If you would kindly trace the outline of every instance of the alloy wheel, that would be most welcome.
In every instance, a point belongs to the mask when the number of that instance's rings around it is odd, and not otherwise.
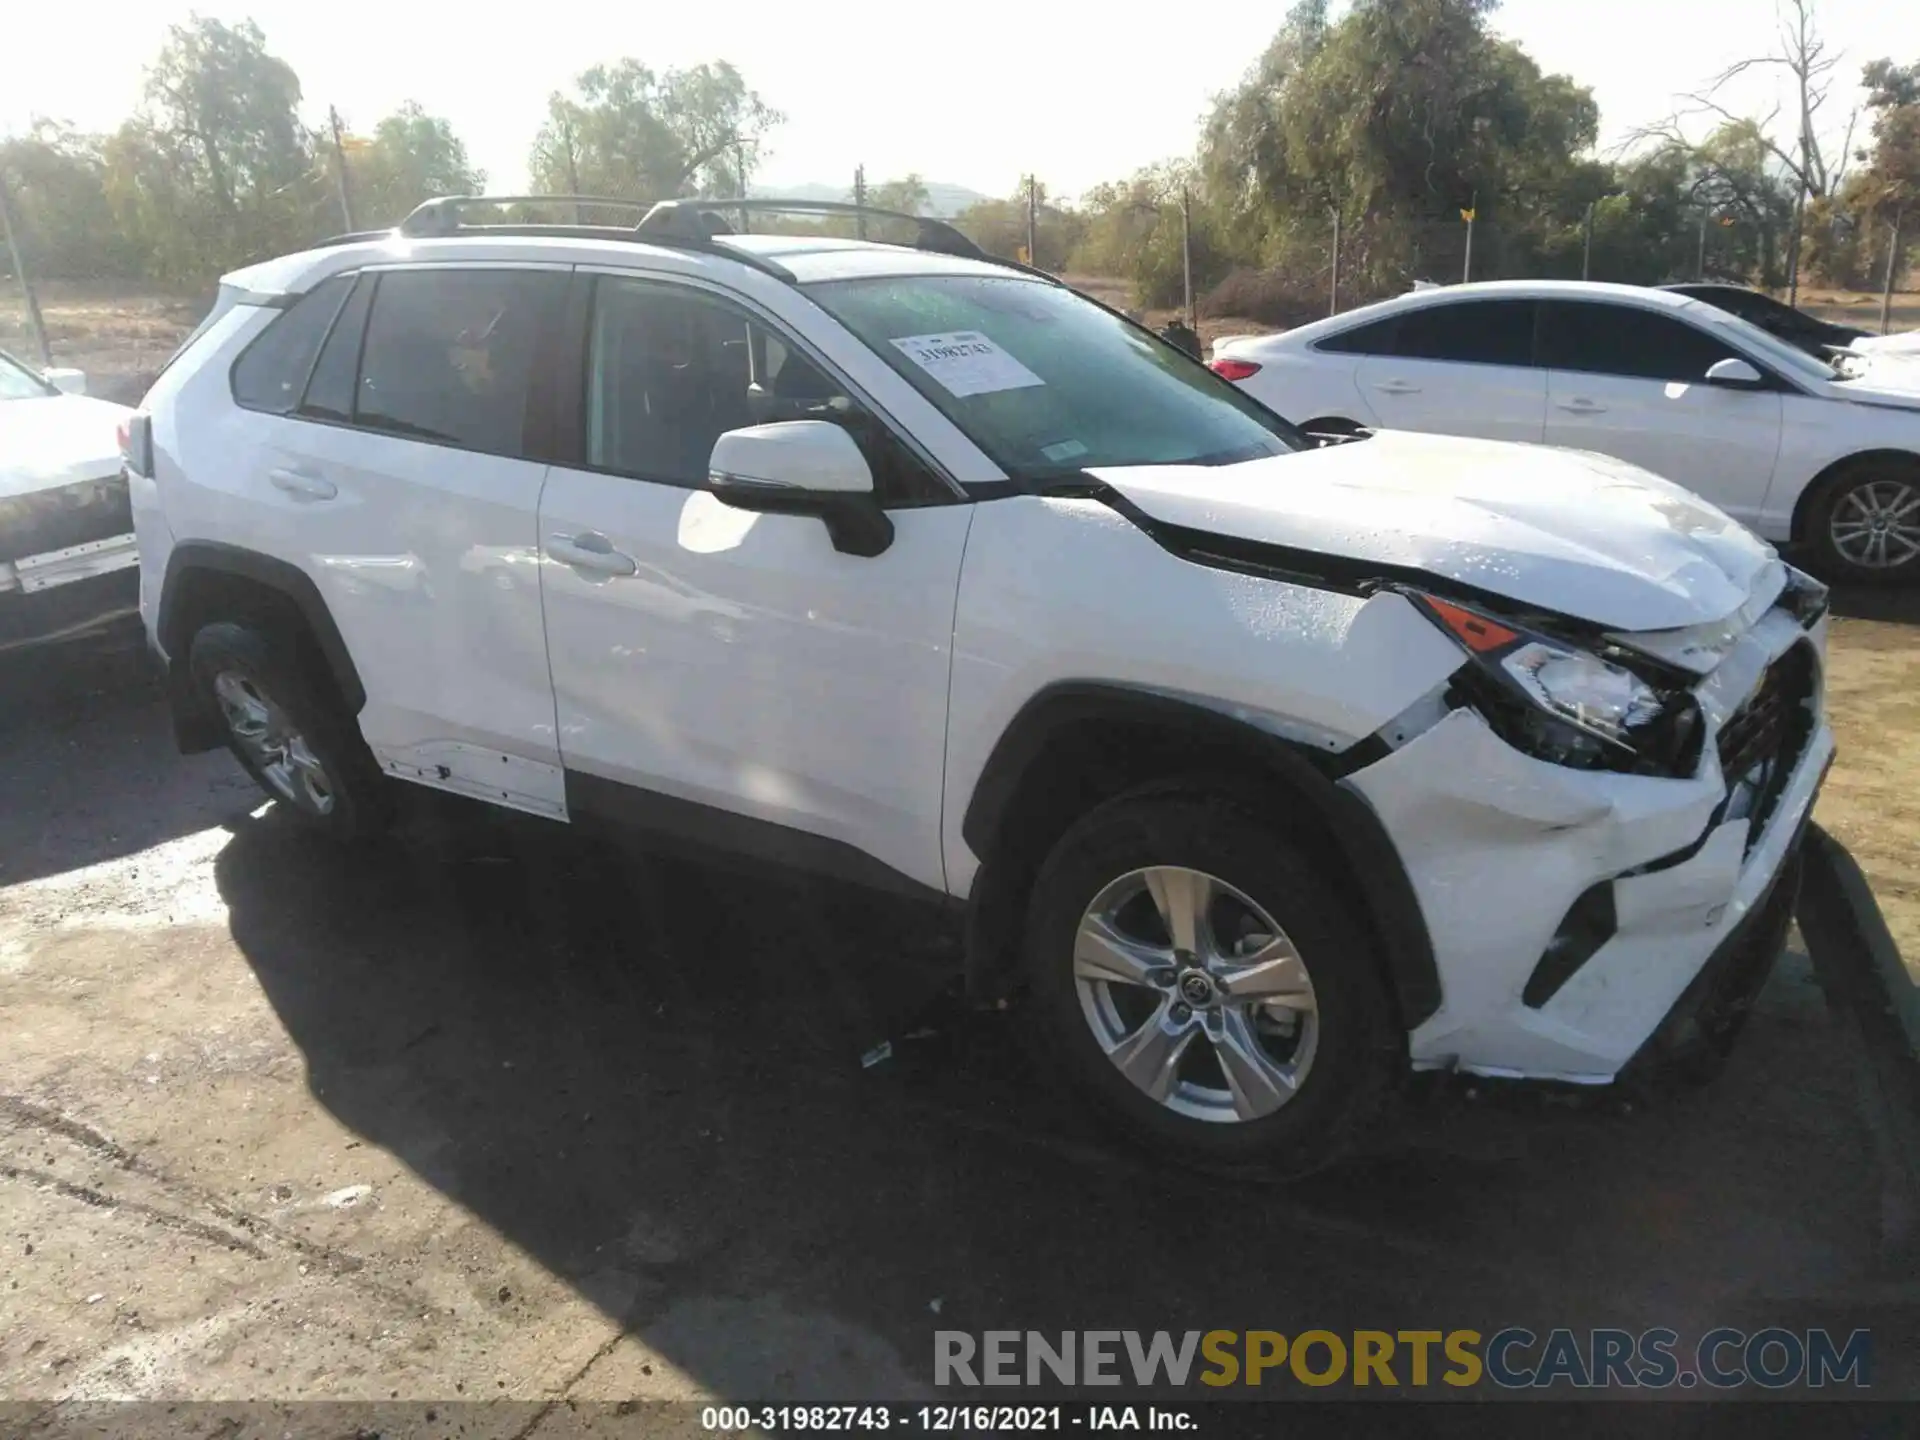
[[[316,816],[325,816],[335,808],[335,791],[326,771],[291,718],[252,676],[228,669],[215,678],[213,689],[226,723],[237,746],[252,760],[275,793],[281,798]]]
[[[1829,536],[1836,551],[1851,563],[1866,569],[1889,569],[1907,564],[1920,552],[1920,491],[1906,481],[1887,479],[1865,481],[1842,493],[1829,517]]]
[[[1184,1117],[1216,1123],[1246,1123],[1272,1114],[1294,1098],[1312,1065],[1319,1035],[1319,1011],[1307,965],[1281,927],[1242,891],[1213,875],[1184,867],[1158,866],[1130,872],[1105,887],[1087,907],[1076,934],[1072,970],[1081,1010],[1096,1040],[1118,1071],[1152,1100]]]

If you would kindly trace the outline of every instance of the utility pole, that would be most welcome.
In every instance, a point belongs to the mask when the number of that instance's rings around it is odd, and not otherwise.
[[[1462,213],[1467,225],[1463,277],[1463,283],[1471,283],[1474,230],[1477,214],[1477,188],[1473,193],[1472,201],[1469,208]]]
[[[1337,206],[1330,206],[1329,210],[1332,220],[1332,243],[1330,301],[1329,315],[1338,315],[1341,249],[1341,216]]]
[[[738,183],[738,198],[744,201],[748,198],[747,173],[744,152],[744,145],[736,135],[734,142]],[[748,233],[748,210],[743,203],[738,214],[740,233]]]
[[[1582,278],[1583,282],[1591,279],[1591,264],[1595,209],[1595,202],[1590,202],[1586,209],[1583,227],[1583,259]]]
[[[1797,306],[1800,263],[1806,189],[1804,183],[1798,191],[1793,219],[1789,265],[1789,289],[1788,306]]]
[[[1902,238],[1902,214],[1898,211],[1890,225],[1889,245],[1880,310],[1880,330],[1883,335],[1889,333],[1891,304],[1897,273],[1897,268]]]
[[[563,112],[562,121],[562,136],[565,152],[568,192],[577,197],[581,191],[578,170],[575,136],[570,117]],[[577,201],[572,206],[573,222],[576,226],[582,223],[580,207]]]
[[[1186,324],[1190,330],[1195,328],[1196,320],[1193,297],[1192,279],[1190,193],[1184,185],[1181,192],[1183,280],[1183,288]]]
[[[1027,179],[1027,264],[1037,266],[1038,260],[1036,245],[1036,222],[1037,216],[1036,179],[1030,174]]]
[[[336,176],[339,202],[346,232],[352,233],[355,227],[346,157],[343,142],[341,121],[336,109],[329,106],[329,122],[337,170]]]
[[[53,359],[43,319],[35,292],[23,262],[16,225],[11,208],[4,170],[0,168],[0,228],[4,228],[15,275],[22,292],[28,324],[34,335],[43,366],[52,367]]]
[[[1705,281],[1709,212],[1704,207],[1700,216],[1697,269],[1697,280]]]
[[[854,185],[854,199],[856,207],[864,207],[866,202],[866,185],[864,177],[864,164],[856,166]],[[860,210],[855,216],[856,232],[857,237],[862,240],[866,239],[866,227],[864,210]]]

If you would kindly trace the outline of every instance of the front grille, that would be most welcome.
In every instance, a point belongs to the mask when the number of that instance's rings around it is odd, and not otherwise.
[[[1805,641],[1794,645],[1771,665],[1746,703],[1730,717],[1718,735],[1718,750],[1722,771],[1731,792],[1744,783],[1754,787],[1750,816],[1749,847],[1762,835],[1794,766],[1813,732],[1814,718],[1810,703],[1815,689],[1815,669],[1811,647]]]

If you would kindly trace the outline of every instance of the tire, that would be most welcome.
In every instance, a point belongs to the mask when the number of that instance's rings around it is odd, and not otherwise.
[[[229,748],[264,792],[305,827],[344,842],[380,832],[389,818],[388,788],[355,723],[327,684],[313,682],[300,659],[297,643],[271,632],[232,622],[216,622],[196,632],[189,651],[189,666],[198,701],[219,721]]]
[[[1920,578],[1920,548],[1901,554],[1902,545],[1920,546],[1920,460],[1887,457],[1856,462],[1825,481],[1809,505],[1804,533],[1814,567],[1829,581],[1882,585],[1909,583]],[[1885,528],[1875,531],[1876,520]]]
[[[1209,1170],[1291,1179],[1325,1167],[1357,1148],[1376,1127],[1406,1067],[1404,1039],[1368,934],[1305,845],[1231,802],[1190,788],[1160,786],[1122,796],[1089,812],[1062,836],[1037,875],[1028,916],[1026,957],[1037,1043],[1043,1053],[1103,1116],[1152,1150]],[[1212,954],[1213,966],[1172,962],[1163,907],[1144,871],[1161,871],[1160,893],[1178,897],[1180,872],[1197,872],[1210,883],[1212,946],[1195,936],[1201,960]],[[1170,962],[1149,985],[1094,979],[1080,953],[1102,950],[1082,940],[1082,923],[1094,916],[1135,946],[1117,970],[1134,971],[1141,950]],[[1231,962],[1260,952],[1270,921],[1298,960],[1266,948],[1268,989],[1291,992],[1257,1008],[1230,998],[1213,981],[1247,985],[1247,969]],[[1157,1098],[1122,1070],[1116,1055],[1132,1055],[1135,1074],[1169,1075],[1148,1046],[1180,1043],[1147,1038],[1149,1015],[1180,1026],[1188,1036],[1165,1096]],[[1234,1084],[1219,1056],[1243,1052],[1250,1041],[1267,1063],[1235,1066],[1248,1083]],[[1272,1072],[1293,1076],[1295,1089],[1272,1083]],[[1175,1007],[1197,1001],[1184,1022]]]

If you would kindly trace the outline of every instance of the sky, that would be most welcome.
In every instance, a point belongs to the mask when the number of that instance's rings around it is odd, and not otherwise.
[[[9,15],[0,43],[0,135],[20,132],[38,115],[97,130],[113,129],[138,102],[143,68],[190,9],[229,20],[252,17],[301,78],[310,123],[336,105],[350,127],[365,129],[408,99],[450,119],[496,194],[518,189],[548,95],[590,64],[630,55],[657,69],[728,59],[787,121],[771,135],[756,184],[836,182],[864,163],[870,182],[907,174],[1009,195],[1028,171],[1065,197],[1154,161],[1190,153],[1211,97],[1237,83],[1281,22],[1285,3],[1103,4],[1094,24],[1085,5],[978,0],[954,7],[885,0],[612,5],[575,0],[488,6],[365,0],[96,0],[87,4],[32,3]],[[1596,93],[1605,149],[1675,109],[1675,93],[1696,87],[1727,63],[1765,48],[1775,24],[1776,0],[1506,0],[1495,21],[1547,70],[1568,73]],[[1824,35],[1848,57],[1842,71],[1850,84],[1866,59],[1920,60],[1920,4],[1899,0],[1816,0]],[[1756,80],[1737,96],[1743,109],[1772,103],[1771,82]]]

